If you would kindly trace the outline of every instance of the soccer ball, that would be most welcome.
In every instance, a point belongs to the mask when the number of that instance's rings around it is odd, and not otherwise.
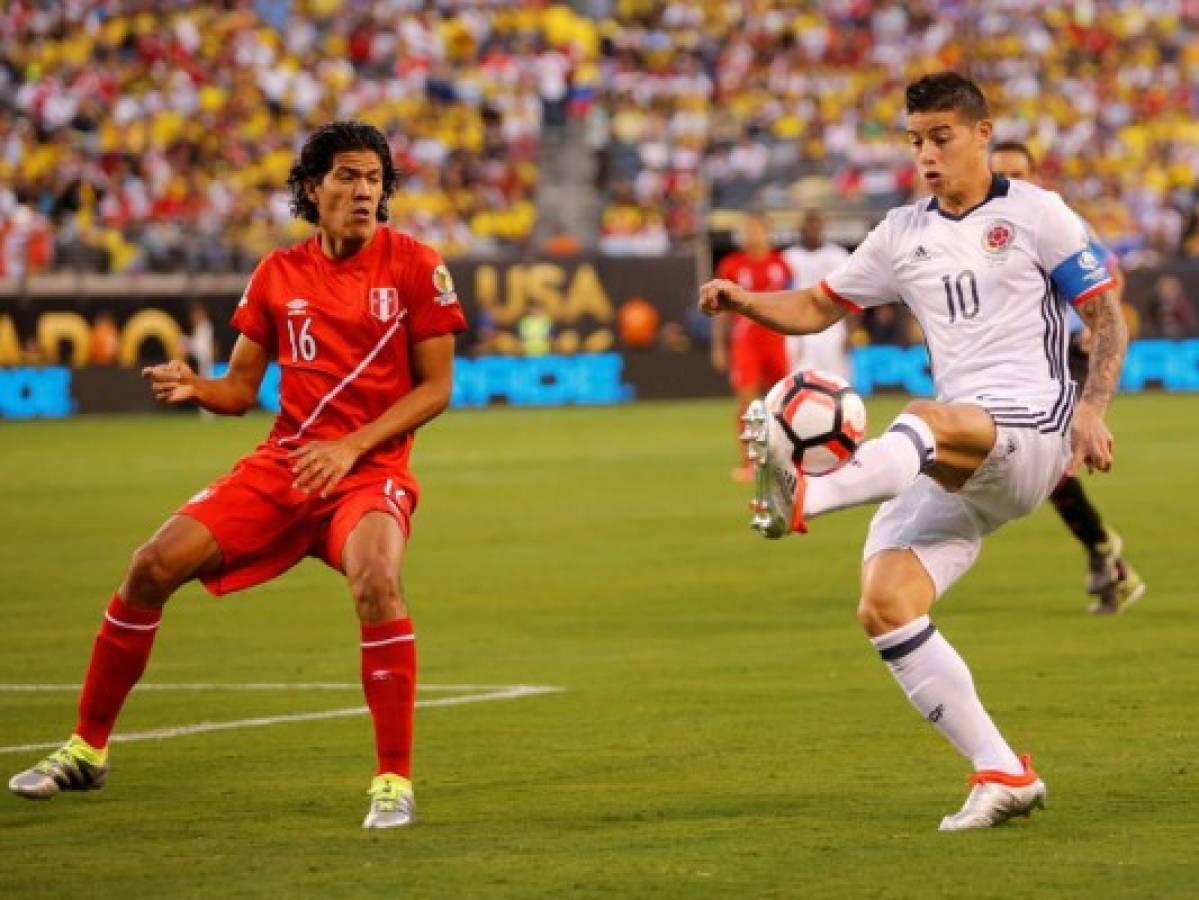
[[[786,454],[803,473],[816,476],[832,472],[850,460],[865,436],[866,416],[864,405],[860,397],[845,380],[835,375],[813,370],[798,370],[775,384],[765,399],[766,409],[775,427],[768,429],[772,453]]]

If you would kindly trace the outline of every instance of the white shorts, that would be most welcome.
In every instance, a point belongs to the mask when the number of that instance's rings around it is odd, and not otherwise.
[[[912,549],[932,578],[938,598],[971,567],[979,555],[982,539],[1006,522],[1026,515],[1042,504],[1059,482],[1070,460],[1069,438],[1059,433],[1043,434],[1035,429],[997,426],[997,440],[987,459],[958,492],[948,492],[929,477],[921,476],[903,493],[881,505],[871,523],[863,554],[864,560],[886,549]]]

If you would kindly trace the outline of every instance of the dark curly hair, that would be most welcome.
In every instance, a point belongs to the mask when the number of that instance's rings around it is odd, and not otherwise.
[[[908,85],[905,94],[907,113],[957,111],[967,122],[976,123],[990,116],[987,100],[975,82],[957,72],[945,71],[924,76]]]
[[[383,191],[376,214],[378,222],[386,222],[389,218],[388,201],[398,187],[398,178],[386,138],[375,126],[354,121],[340,121],[324,125],[311,134],[302,147],[298,161],[292,166],[286,183],[291,194],[290,208],[293,215],[313,224],[318,222],[318,208],[306,193],[309,187],[320,182],[331,169],[335,155],[340,152],[353,151],[373,151],[379,158],[383,168],[382,183]]]

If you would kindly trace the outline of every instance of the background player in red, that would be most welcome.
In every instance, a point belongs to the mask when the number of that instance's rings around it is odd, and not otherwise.
[[[712,340],[712,362],[717,371],[728,372],[737,403],[736,434],[740,434],[742,426],[740,419],[751,402],[761,396],[788,373],[785,337],[736,313],[724,313],[714,318]],[[732,281],[751,291],[781,291],[791,286],[792,274],[782,255],[773,248],[769,219],[764,214],[752,211],[744,217],[741,235],[741,249],[724,257],[717,266],[716,277]],[[753,480],[754,472],[744,454],[744,447],[738,442],[742,454],[740,466],[732,472],[736,480],[746,482]]]
[[[240,332],[224,377],[200,379],[185,363],[174,361],[144,370],[157,399],[172,404],[195,402],[211,412],[238,415],[252,407],[270,358],[281,365],[281,411],[268,438],[226,476],[198,493],[137,550],[106,612],[86,673],[75,731],[64,747],[11,779],[9,788],[23,797],[46,800],[61,791],[99,789],[108,777],[108,740],[123,702],[145,669],[164,604],[180,585],[197,578],[215,595],[259,584],[286,571],[305,556],[317,556],[345,575],[361,622],[361,678],[374,725],[378,765],[364,827],[398,827],[412,822],[411,751],[415,680],[414,634],[397,580],[418,488],[408,465],[414,430],[446,409],[451,395],[454,337],[466,324],[448,272],[433,249],[387,227],[387,201],[398,183],[387,142],[377,128],[359,123],[332,123],[309,137],[289,178],[294,213],[317,226],[316,235],[291,249],[272,252],[259,264],[231,321]]]

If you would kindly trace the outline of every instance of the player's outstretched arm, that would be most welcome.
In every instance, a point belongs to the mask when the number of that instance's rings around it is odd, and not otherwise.
[[[787,334],[810,334],[822,331],[844,317],[848,310],[830,297],[819,286],[797,290],[766,293],[749,292],[734,282],[718,278],[700,286],[699,307],[706,315],[713,316],[726,311],[737,312],[773,330]]]
[[[454,335],[442,335],[417,342],[412,349],[412,359],[416,380],[414,388],[370,423],[336,441],[314,441],[292,452],[295,487],[310,493],[319,493],[324,497],[349,472],[360,457],[373,448],[396,436],[413,431],[445,410],[450,402],[453,381]]]
[[[203,408],[217,414],[242,415],[254,405],[269,359],[266,349],[243,335],[236,341],[227,372],[221,378],[211,379],[199,378],[185,362],[176,360],[143,369],[142,374],[150,383],[156,400],[173,405],[194,401]]]
[[[1087,380],[1076,412],[1072,430],[1073,462],[1076,467],[1082,461],[1089,469],[1110,470],[1113,457],[1113,439],[1103,420],[1111,399],[1117,388],[1128,339],[1127,328],[1120,308],[1119,289],[1113,288],[1084,301],[1077,310],[1092,335]]]

